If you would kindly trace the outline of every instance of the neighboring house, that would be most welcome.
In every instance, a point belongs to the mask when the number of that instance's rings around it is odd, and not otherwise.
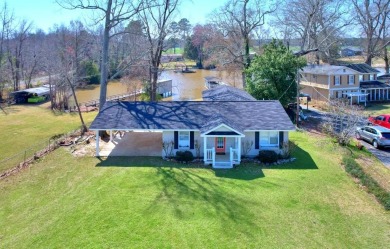
[[[343,47],[340,51],[340,56],[343,57],[356,56],[361,55],[363,54],[363,50],[361,48],[357,47],[356,47],[350,46],[352,47]]]
[[[157,83],[157,94],[159,94],[164,98],[171,96],[172,96],[172,80],[170,79],[159,79]]]
[[[331,99],[346,98],[350,98],[353,103],[357,103],[369,101],[385,101],[390,99],[390,87],[377,81],[377,75],[379,71],[363,63],[361,64],[352,64],[336,66],[337,65],[312,65],[304,67],[301,72],[301,80],[300,84],[304,88],[300,91],[310,95],[314,101],[327,101]],[[372,84],[366,82],[373,82]]]
[[[205,164],[210,164],[215,168],[230,168],[240,163],[243,153],[247,156],[257,156],[260,150],[273,150],[280,154],[284,144],[288,142],[289,131],[296,130],[279,101],[205,101],[183,101],[161,102],[106,102],[91,125],[90,130],[96,131],[97,140],[96,149],[96,156],[99,156],[99,141],[98,137],[99,131],[122,131],[161,132],[162,142],[173,142],[173,155],[178,151],[190,150],[195,156],[202,156]],[[212,95],[215,99],[217,95],[205,91],[205,99]],[[221,90],[221,98],[227,93]],[[162,149],[162,157],[169,156],[164,154]],[[249,149],[243,149],[249,145]],[[245,93],[241,95],[247,97]]]
[[[210,89],[206,90],[202,92],[202,94],[203,100],[208,101],[256,101],[256,99],[247,92],[231,86],[225,85],[220,85]]]

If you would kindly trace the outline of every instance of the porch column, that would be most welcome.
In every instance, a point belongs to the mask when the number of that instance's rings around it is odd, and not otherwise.
[[[112,130],[110,130],[110,142],[112,142],[113,138]]]
[[[207,137],[204,137],[204,143],[203,141],[204,151],[204,161],[206,164],[207,152]]]
[[[99,147],[99,130],[96,130],[96,157],[99,157],[99,152],[100,154]]]
[[[241,137],[238,137],[238,147],[237,145],[238,152],[237,150],[238,158],[239,163],[241,160]]]

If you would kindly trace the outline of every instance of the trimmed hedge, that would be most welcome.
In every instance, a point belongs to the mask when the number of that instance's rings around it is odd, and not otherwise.
[[[194,157],[191,151],[177,151],[176,154],[176,160],[180,162],[184,162],[186,163],[190,162],[194,160]]]
[[[263,163],[273,163],[278,161],[279,156],[275,151],[269,150],[263,150],[259,151],[258,159]]]
[[[386,210],[390,210],[390,192],[388,192],[384,189],[370,176],[366,174],[362,168],[354,159],[349,157],[343,156],[342,161],[344,165],[346,172],[347,172],[352,176],[359,179],[360,183],[367,188],[368,192],[373,194],[379,202],[383,205]]]

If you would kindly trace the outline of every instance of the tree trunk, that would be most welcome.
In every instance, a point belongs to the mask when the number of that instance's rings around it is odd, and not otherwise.
[[[385,69],[385,73],[388,74],[389,74],[389,61],[387,47],[384,47],[384,55]]]
[[[106,101],[107,94],[107,90],[108,68],[108,58],[109,46],[109,42],[110,36],[109,38],[110,24],[110,18],[112,4],[112,0],[107,1],[107,9],[105,13],[105,24],[103,36],[102,55],[101,69],[100,88],[99,110],[101,112],[102,108]]]
[[[74,86],[68,78],[67,79],[67,80],[70,86],[75,102],[79,116],[82,126],[82,134],[88,131],[88,128],[87,128],[83,119],[82,113],[81,113],[77,98],[76,94],[75,93]]]
[[[367,54],[367,56],[365,62],[367,64],[370,66],[372,65],[372,58],[373,58],[372,54]]]

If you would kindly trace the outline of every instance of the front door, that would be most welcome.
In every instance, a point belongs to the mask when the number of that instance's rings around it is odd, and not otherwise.
[[[225,152],[226,138],[224,137],[217,137],[216,136],[215,141],[216,154],[225,154]]]

